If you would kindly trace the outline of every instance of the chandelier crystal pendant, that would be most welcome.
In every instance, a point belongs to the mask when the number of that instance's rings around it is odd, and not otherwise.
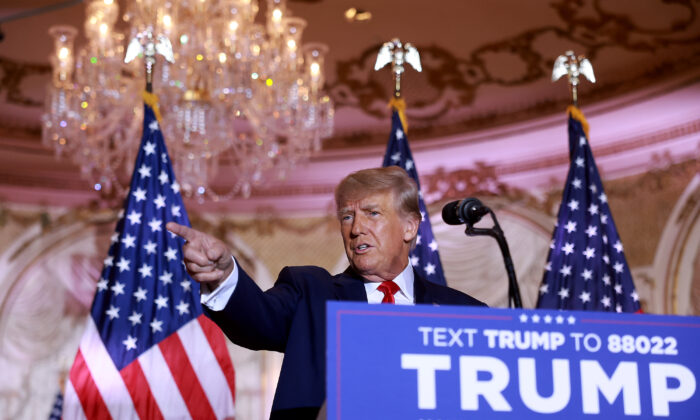
[[[119,197],[125,192],[137,151],[143,114],[141,93],[145,85],[145,71],[141,59],[123,63],[129,41],[145,34],[167,37],[172,44],[174,63],[159,59],[153,74],[153,91],[157,93],[162,117],[161,125],[183,194],[201,200],[219,200],[236,196],[249,197],[252,187],[273,179],[283,179],[289,171],[321,148],[321,140],[332,135],[334,110],[331,100],[324,92],[324,58],[328,51],[325,45],[316,43],[302,44],[301,39],[307,21],[291,15],[284,0],[267,0],[263,26],[255,20],[259,10],[257,0],[129,0],[123,19],[124,33],[117,32],[118,6],[113,0],[94,0],[86,5],[85,35],[88,43],[76,51],[73,44],[78,30],[67,26],[53,26],[48,33],[54,38],[55,50],[50,59],[53,70],[42,121],[43,144],[55,149],[57,155],[71,158],[81,169],[82,175],[105,197]],[[217,175],[225,176],[226,191],[215,191],[211,183]]]

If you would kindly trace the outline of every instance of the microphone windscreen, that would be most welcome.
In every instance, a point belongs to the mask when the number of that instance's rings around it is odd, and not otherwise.
[[[460,201],[453,201],[445,205],[442,210],[442,218],[445,223],[449,225],[459,225],[464,223],[464,221],[459,215]]]

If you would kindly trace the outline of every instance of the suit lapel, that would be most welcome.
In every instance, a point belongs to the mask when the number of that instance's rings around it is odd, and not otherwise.
[[[435,304],[437,303],[429,285],[427,280],[423,279],[414,268],[414,291],[415,303]]]
[[[334,289],[337,300],[344,301],[352,301],[367,302],[367,297],[366,290],[364,286],[364,282],[361,277],[357,276],[349,267],[346,271],[338,275],[334,279]]]

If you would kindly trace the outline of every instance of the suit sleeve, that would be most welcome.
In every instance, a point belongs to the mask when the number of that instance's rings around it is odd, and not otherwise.
[[[281,352],[285,350],[290,327],[296,308],[302,293],[299,281],[295,277],[293,271],[287,267],[282,270],[274,286],[264,293],[242,268],[238,266],[239,270],[238,282],[234,291],[224,308],[220,311],[213,311],[208,308],[204,307],[205,314],[218,325],[231,341],[241,346],[254,350],[272,350]]]

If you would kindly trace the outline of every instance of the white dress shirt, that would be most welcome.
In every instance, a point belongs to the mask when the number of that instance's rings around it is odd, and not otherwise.
[[[216,289],[212,290],[210,288],[206,283],[202,283],[200,287],[200,303],[213,311],[222,311],[235,290],[238,280],[238,267],[234,257],[232,257],[234,267],[231,273]]]
[[[403,271],[395,278],[393,280],[399,287],[400,290],[394,294],[395,304],[400,305],[414,305],[414,273],[411,265],[407,264]],[[377,290],[381,282],[371,282],[365,281],[365,286],[368,302],[374,304],[381,303],[384,297],[384,292]]]
[[[216,289],[211,290],[206,283],[202,283],[200,289],[200,298],[201,304],[213,311],[222,311],[235,290],[238,280],[238,267],[234,257],[233,259],[234,266],[233,271]],[[396,292],[394,296],[396,304],[403,305],[414,305],[414,275],[412,267],[408,262],[404,269],[393,281],[399,286],[400,290]],[[366,282],[364,284],[369,303],[380,303],[384,297],[383,291],[376,290],[381,282]]]

